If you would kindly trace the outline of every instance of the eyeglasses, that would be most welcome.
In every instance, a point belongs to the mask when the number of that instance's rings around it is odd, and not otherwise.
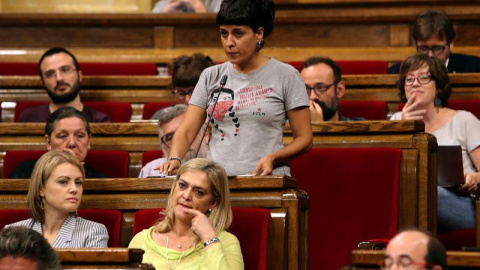
[[[175,132],[170,132],[160,138],[161,142],[167,146],[170,146],[172,140]]]
[[[58,69],[59,74],[64,75],[70,74],[71,73],[75,71],[76,69],[70,66],[63,66]],[[48,79],[52,78],[56,76],[57,72],[56,70],[49,70],[44,73],[44,77]]]
[[[417,46],[417,52],[420,53],[424,54],[428,54],[429,51],[433,51],[431,52],[436,56],[437,56],[443,53],[448,44],[444,44],[446,45],[435,45],[430,47],[428,46]]]
[[[429,73],[420,73],[418,77],[410,76],[405,77],[404,82],[405,80],[404,85],[406,86],[410,86],[414,84],[415,80],[418,80],[419,84],[426,84],[430,82],[431,80],[431,74]]]
[[[406,269],[410,266],[419,266],[427,268],[431,268],[435,266],[434,264],[428,263],[415,262],[410,256],[406,255],[402,255],[397,259],[399,260],[395,261],[391,258],[390,257],[386,257],[383,261],[378,264],[382,270],[387,270],[393,267],[394,263],[399,269]]]
[[[328,85],[324,84],[318,84],[312,87],[306,85],[307,95],[310,96],[311,94],[312,89],[315,91],[316,95],[320,96],[321,95],[328,91],[331,87],[338,84],[338,82],[334,82],[334,83]]]
[[[177,89],[173,87],[172,86],[172,90],[173,94],[178,95],[178,96],[183,98],[188,95],[191,96],[192,96],[194,89],[194,87],[183,89]]]

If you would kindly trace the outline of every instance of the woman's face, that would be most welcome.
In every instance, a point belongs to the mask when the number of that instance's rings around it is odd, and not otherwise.
[[[404,85],[405,93],[407,100],[410,99],[414,94],[416,97],[416,101],[424,105],[429,104],[433,104],[434,100],[436,96],[436,85],[435,81],[430,78],[429,68],[426,66],[424,66],[419,69],[412,71],[408,72],[405,77],[405,81],[413,80],[413,85]],[[421,81],[427,78],[431,79],[428,83],[421,83]]]
[[[185,211],[185,209],[195,209],[202,213],[206,214],[208,209],[212,209],[216,206],[216,202],[214,202],[211,187],[211,185],[206,173],[201,171],[188,171],[181,174],[178,181],[177,181],[173,191],[173,197],[172,195],[174,213],[176,218],[185,222],[191,222],[193,216]]]
[[[255,34],[250,26],[236,25],[220,25],[220,34],[223,47],[229,61],[233,64],[240,65],[244,65],[248,64],[251,59],[258,53],[257,48],[257,44],[263,37],[263,29],[264,28],[260,27]]]
[[[70,117],[68,118],[64,118],[57,121],[54,126],[54,129],[50,137],[46,136],[46,142],[48,150],[53,150],[62,151],[72,155],[76,157],[80,162],[84,162],[87,155],[90,144],[90,137],[88,133],[84,122],[80,118],[74,117]]]
[[[48,178],[44,186],[39,193],[43,198],[44,202],[44,208],[46,213],[48,212],[69,213],[77,210],[81,202],[83,191],[83,182],[84,180],[81,172],[79,168],[69,163],[62,163],[57,165]]]

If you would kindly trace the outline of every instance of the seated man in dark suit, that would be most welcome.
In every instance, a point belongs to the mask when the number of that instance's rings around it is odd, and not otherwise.
[[[338,106],[339,100],[345,95],[345,84],[341,76],[341,69],[332,59],[323,57],[310,57],[302,65],[300,74],[305,84],[307,93],[310,100],[310,106],[311,122],[329,121],[347,121],[366,120],[364,117],[358,117],[351,118],[343,116],[338,110]]]
[[[82,80],[82,73],[79,65],[74,55],[64,48],[52,48],[45,52],[40,59],[39,64],[39,74],[47,93],[51,99],[50,103],[29,108],[22,112],[18,118],[18,122],[46,122],[50,114],[62,107],[73,107],[82,112],[89,122],[111,122],[111,119],[107,115],[97,111],[92,108],[83,105],[80,96],[80,84]]]
[[[452,53],[456,33],[453,24],[449,19],[447,15],[444,11],[437,11],[429,10],[419,14],[412,28],[412,33],[416,48],[418,53],[428,54],[429,56],[438,58],[445,64],[449,73],[469,73],[480,72],[480,58],[475,56]],[[387,72],[389,74],[398,74],[400,69],[400,63],[390,67]]]
[[[90,141],[91,135],[90,126],[84,115],[79,111],[71,107],[64,107],[57,110],[49,116],[45,128],[45,132],[46,146],[48,151],[53,150],[63,151],[76,157],[81,162],[84,164],[85,172],[87,178],[105,178],[109,177],[102,173],[97,171],[84,163],[85,159],[90,148]],[[28,160],[19,164],[15,170],[10,174],[8,178],[12,178],[29,179],[37,160]]]

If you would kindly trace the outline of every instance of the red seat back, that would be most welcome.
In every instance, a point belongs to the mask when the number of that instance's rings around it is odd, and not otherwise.
[[[440,233],[437,235],[439,240],[440,240],[447,250],[461,251],[463,247],[477,247],[477,229],[459,229],[461,230],[456,230]]]
[[[475,116],[480,119],[480,99],[473,99],[469,100],[448,100],[448,108],[450,108],[456,110],[462,110],[471,112]],[[402,110],[406,103],[400,102],[397,107],[397,111],[402,111]]]
[[[97,75],[132,76],[145,75],[156,76],[158,73],[156,64],[152,63],[80,63],[80,65],[83,75]],[[19,76],[38,76],[38,63],[26,63],[6,62],[2,62],[0,65],[0,75],[7,76],[7,75],[12,76],[16,75]]]
[[[387,61],[381,61],[359,60],[343,60],[341,61],[336,61],[337,65],[339,66],[342,71],[342,75],[347,75],[368,74],[386,74],[388,67]],[[287,63],[295,67],[299,72],[304,62],[302,61],[290,61]]]
[[[270,212],[268,209],[256,208],[232,208],[233,216],[233,222],[229,230],[233,234],[237,237],[240,243],[244,260],[245,269],[255,269],[262,270],[267,269],[267,259],[268,229],[270,216]],[[162,209],[143,209],[138,211],[135,215],[133,229],[133,235],[134,235],[141,231],[150,227],[158,221],[164,218],[159,214]]]
[[[125,178],[128,176],[129,156],[128,151],[114,150],[90,150],[86,158],[85,163],[96,170],[103,173],[112,178]],[[5,154],[4,161],[4,165],[2,175],[3,178],[7,178],[20,163],[29,160],[38,160],[47,150],[19,150],[17,151],[9,151]]]
[[[108,247],[120,247],[120,235],[122,220],[122,212],[118,210],[110,209],[79,209],[77,215],[85,219],[100,223],[105,225],[108,231],[109,236]]]
[[[315,148],[291,162],[291,168],[292,176],[298,180],[298,188],[304,190],[308,193],[310,202],[310,256],[310,269],[338,269],[349,264],[351,251],[362,241],[377,238],[389,239],[394,236],[397,230],[398,218],[398,179],[400,168],[401,149],[393,148]]]
[[[132,110],[131,109],[131,104],[128,102],[106,102],[84,101],[83,104],[107,115],[111,118],[112,122],[129,122],[131,117]],[[24,101],[22,102],[17,102],[14,111],[14,122],[17,122],[20,115],[25,109],[32,107],[37,106],[48,103],[48,101]]]
[[[119,247],[120,241],[120,233],[122,218],[122,213],[118,210],[90,209],[79,209],[77,215],[85,219],[100,223],[105,225],[108,231],[109,236],[108,247]],[[0,209],[0,230],[4,228],[4,226],[13,223],[30,218],[29,210],[25,209]]]
[[[369,120],[386,120],[386,116],[388,111],[388,107],[386,101],[339,101],[339,110],[344,116],[349,117],[363,117]]]
[[[142,118],[143,120],[147,120],[149,119],[154,115],[157,110],[175,105],[177,103],[173,101],[165,101],[163,102],[151,102],[145,103],[143,109],[142,114]]]
[[[151,150],[143,152],[141,161],[142,163],[142,167],[143,167],[149,162],[159,158],[163,157],[163,151],[161,150]]]

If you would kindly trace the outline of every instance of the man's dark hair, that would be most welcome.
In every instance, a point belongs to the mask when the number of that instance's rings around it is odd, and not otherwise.
[[[412,34],[415,42],[427,40],[432,37],[437,37],[441,40],[446,40],[447,44],[449,44],[454,40],[456,35],[453,24],[449,19],[447,15],[444,11],[429,10],[424,12],[423,12],[418,15],[412,29]]]
[[[430,233],[425,233],[428,235],[429,241],[427,247],[427,253],[425,257],[426,264],[427,263],[428,263],[436,265],[440,265],[442,268],[442,270],[448,270],[447,261],[446,250],[442,243],[435,237]]]
[[[83,113],[72,107],[63,107],[58,109],[49,116],[46,123],[45,130],[45,134],[49,137],[50,137],[54,129],[55,125],[56,122],[62,119],[66,118],[75,117],[81,119],[84,123],[88,134],[91,135],[91,132],[89,123],[85,117]]]
[[[211,58],[202,54],[194,54],[191,56],[181,56],[176,59],[173,64],[172,83],[172,87],[178,86],[179,87],[191,87],[196,85],[203,70],[209,67],[215,65]]]
[[[308,67],[322,63],[327,65],[333,70],[334,78],[334,82],[337,83],[341,81],[342,79],[342,72],[340,68],[336,62],[331,59],[327,57],[310,57],[303,63],[300,70],[302,70]]]
[[[255,34],[260,27],[264,27],[264,33],[263,37],[265,38],[270,35],[273,29],[273,23],[275,16],[275,7],[272,0],[223,0],[219,11],[216,18],[217,25],[243,25],[250,26]]]
[[[64,48],[60,47],[55,47],[46,51],[41,57],[38,64],[38,68],[39,74],[43,83],[43,76],[41,68],[41,65],[46,57],[60,53],[64,53],[68,55],[72,58],[77,74],[80,69],[80,67],[76,58],[71,52]]]
[[[60,269],[60,262],[56,253],[44,237],[39,233],[33,230],[23,226],[19,226],[15,227],[10,227],[3,229],[0,233],[0,257],[6,257],[10,256],[16,258],[23,258],[30,259],[36,262],[38,270],[55,270]]]

